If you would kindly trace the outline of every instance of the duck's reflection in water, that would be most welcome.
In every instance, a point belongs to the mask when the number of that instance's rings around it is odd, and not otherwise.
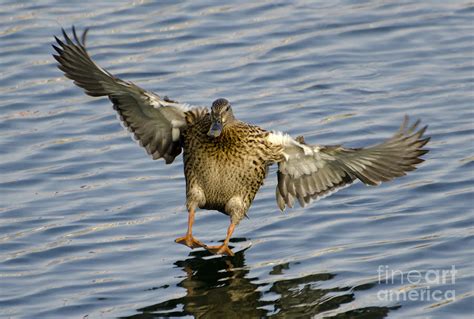
[[[330,280],[336,275],[329,273],[313,274],[298,278],[278,280],[270,284],[266,283],[258,283],[258,278],[249,277],[249,269],[245,267],[244,251],[236,252],[234,257],[205,258],[211,256],[205,251],[197,251],[190,254],[191,258],[181,261],[174,263],[186,273],[185,277],[178,285],[186,290],[185,296],[169,300],[136,310],[140,313],[127,318],[153,318],[193,316],[197,318],[251,318],[274,317],[297,318],[312,317],[320,313],[337,308],[354,300],[354,291],[368,289],[376,284],[372,284],[356,287],[350,287],[323,289],[317,287],[324,281]],[[335,316],[339,318],[382,318],[395,308],[381,307],[368,307],[349,311]],[[274,267],[268,274],[275,275],[282,274],[285,269],[289,269],[290,264],[286,263]]]

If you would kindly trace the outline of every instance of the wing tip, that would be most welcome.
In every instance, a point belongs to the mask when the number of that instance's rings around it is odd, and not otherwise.
[[[72,40],[65,28],[61,28],[61,32],[63,37],[63,39],[58,38],[60,37],[54,36],[54,38],[56,42],[60,47],[61,52],[60,52],[55,48],[56,51],[61,54],[68,47],[78,47],[85,50],[85,46],[87,35],[90,29],[91,28],[87,27],[86,26],[80,38],[78,35],[76,27],[73,24],[71,28],[72,34]]]

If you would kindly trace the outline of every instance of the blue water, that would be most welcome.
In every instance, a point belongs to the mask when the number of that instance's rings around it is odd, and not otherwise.
[[[211,318],[299,317],[368,318],[470,318],[474,310],[473,284],[474,60],[474,6],[467,1],[238,1],[224,4],[219,1],[107,1],[52,1],[4,1],[0,2],[0,313],[3,318],[116,318],[188,317]],[[185,192],[181,158],[171,165],[149,159],[120,126],[108,100],[90,98],[60,74],[52,55],[53,36],[74,24],[80,30],[91,26],[87,46],[95,60],[114,74],[179,101],[208,106],[218,96],[231,100],[237,117],[268,129],[285,130],[294,136],[304,135],[308,143],[362,146],[381,141],[397,129],[405,113],[429,125],[430,149],[418,171],[374,189],[358,183],[304,209],[298,207],[281,214],[274,199],[275,168],[271,172],[249,212],[250,219],[239,224],[231,244],[238,253],[233,258],[212,256],[202,250],[191,250],[172,241],[186,230]],[[202,241],[215,244],[224,237],[229,218],[215,211],[198,211],[194,233]],[[436,275],[436,271],[455,269],[455,275],[444,282]],[[386,291],[413,294],[410,298],[383,298]],[[421,291],[438,300],[421,298]],[[417,283],[408,272],[423,278]]]

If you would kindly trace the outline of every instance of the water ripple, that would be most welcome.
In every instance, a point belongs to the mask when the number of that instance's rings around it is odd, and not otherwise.
[[[62,0],[34,2],[3,1],[0,5],[0,94],[0,149],[0,315],[13,318],[116,317],[290,317],[381,318],[386,316],[407,317],[470,317],[472,310],[472,246],[474,237],[472,168],[474,163],[473,132],[473,5],[462,1],[428,3],[412,1],[393,2],[355,1],[312,2],[302,1],[219,2],[133,1],[100,2],[86,1],[87,5],[75,7]],[[74,23],[80,29],[91,26],[88,45],[93,58],[116,75],[166,96],[198,105],[206,105],[219,96],[232,100],[236,115],[243,120],[296,135],[303,134],[308,142],[326,144],[342,143],[356,147],[378,142],[396,130],[405,113],[430,125],[430,152],[421,168],[405,177],[372,190],[359,183],[305,209],[296,208],[284,214],[278,212],[274,197],[275,167],[249,212],[250,220],[241,222],[232,241],[237,256],[227,259],[172,244],[174,238],[182,235],[186,227],[184,183],[181,159],[172,165],[151,161],[119,126],[107,99],[90,99],[59,73],[51,56],[53,36]],[[426,285],[403,282],[381,282],[377,271],[381,265],[403,272],[450,269],[454,264],[457,271],[456,284],[436,283],[430,288],[444,293],[454,289],[457,298],[440,300],[382,300],[379,291],[409,292],[426,290]],[[222,240],[228,220],[223,214],[199,211],[194,232],[206,243]]]

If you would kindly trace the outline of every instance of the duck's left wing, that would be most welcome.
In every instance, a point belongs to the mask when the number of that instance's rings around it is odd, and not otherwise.
[[[383,182],[399,177],[416,168],[416,165],[424,161],[419,157],[429,151],[421,148],[428,142],[430,138],[422,138],[427,126],[417,131],[418,121],[408,128],[408,117],[406,117],[399,131],[389,139],[382,143],[366,148],[347,148],[339,145],[331,146],[314,146],[305,144],[302,138],[293,139],[288,135],[281,133],[271,133],[268,138],[271,143],[283,145],[284,159],[278,163],[278,184],[276,190],[276,197],[279,208],[284,211],[285,206],[292,207],[295,198],[299,201],[300,205],[304,206],[313,200],[317,200],[353,183],[357,179],[368,185],[378,185]]]
[[[181,153],[181,143],[180,138],[182,133],[186,128],[186,114],[193,115],[203,113],[202,108],[196,108],[161,97],[154,93],[147,91],[132,83],[118,78],[99,66],[92,60],[85,47],[87,29],[79,39],[73,26],[73,41],[63,29],[64,42],[56,37],[57,46],[52,45],[59,55],[53,55],[59,63],[58,67],[64,72],[67,77],[73,80],[76,85],[84,89],[86,94],[93,96],[108,96],[114,106],[123,125],[132,133],[134,137],[153,159],[165,158],[166,163],[170,163]]]

